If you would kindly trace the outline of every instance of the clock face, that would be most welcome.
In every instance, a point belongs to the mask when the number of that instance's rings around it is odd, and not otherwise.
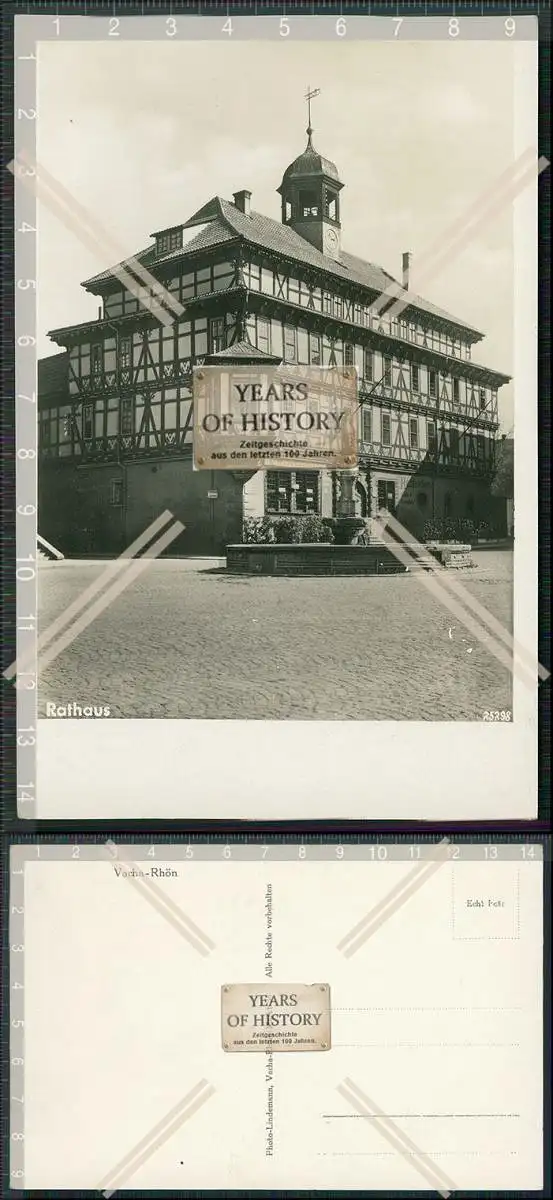
[[[327,229],[325,236],[325,245],[330,251],[335,250],[338,244],[338,237],[336,233],[333,229]]]

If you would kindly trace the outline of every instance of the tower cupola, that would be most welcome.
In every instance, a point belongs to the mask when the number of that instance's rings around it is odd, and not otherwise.
[[[313,130],[311,124],[311,99],[319,94],[318,90],[308,91],[306,97],[308,104],[307,144],[305,150],[286,169],[278,191],[282,201],[282,223],[288,226],[329,257],[338,258],[340,251],[340,201],[339,194],[343,186],[335,164],[318,153],[312,142]]]

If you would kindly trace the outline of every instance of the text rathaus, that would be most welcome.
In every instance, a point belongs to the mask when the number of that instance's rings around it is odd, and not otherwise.
[[[236,191],[232,202],[215,196],[184,222],[158,232],[136,258],[178,302],[178,312],[163,320],[142,303],[135,282],[127,291],[120,278],[128,263],[102,272],[82,285],[103,302],[97,319],[50,332],[62,352],[39,362],[40,534],[67,554],[117,555],[166,509],[185,525],[170,554],[222,554],[226,545],[241,540],[244,518],[276,514],[318,514],[328,518],[340,512],[341,472],[322,471],[210,472],[192,470],[192,367],[201,363],[277,363],[356,366],[359,380],[358,464],[351,490],[357,515],[369,518],[387,507],[418,537],[430,521],[447,518],[486,522],[493,504],[490,490],[498,425],[497,391],[509,377],[472,361],[472,346],[484,335],[409,291],[409,255],[403,254],[402,286],[407,301],[396,316],[374,302],[396,282],[384,270],[341,249],[340,194],[343,186],[335,165],[315,150],[309,125],[307,147],[285,171],[278,191],[281,198],[281,222],[253,211],[250,191]]]

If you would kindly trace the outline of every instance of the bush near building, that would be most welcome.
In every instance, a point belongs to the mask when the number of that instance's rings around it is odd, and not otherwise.
[[[249,518],[244,522],[243,533],[243,539],[245,543],[266,544],[270,543],[287,544],[326,542],[332,542],[334,538],[331,530],[321,518],[315,515]]]
[[[430,542],[438,541],[442,542],[465,543],[473,544],[479,541],[492,540],[501,538],[503,534],[500,526],[491,522],[474,522],[466,519],[438,518],[426,523],[423,534],[423,542]]]

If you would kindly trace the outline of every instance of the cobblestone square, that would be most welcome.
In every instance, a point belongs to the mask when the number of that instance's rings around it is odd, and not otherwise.
[[[508,670],[426,590],[416,575],[318,578],[253,578],[227,575],[211,561],[156,560],[42,672],[39,685],[39,714],[46,717],[46,704],[108,705],[114,718],[305,719],[478,721],[486,710],[511,710],[511,680]],[[474,568],[450,573],[508,629],[512,628],[512,552],[505,550],[476,551]],[[67,561],[40,564],[39,603],[41,630],[47,627],[106,568],[104,562]]]

